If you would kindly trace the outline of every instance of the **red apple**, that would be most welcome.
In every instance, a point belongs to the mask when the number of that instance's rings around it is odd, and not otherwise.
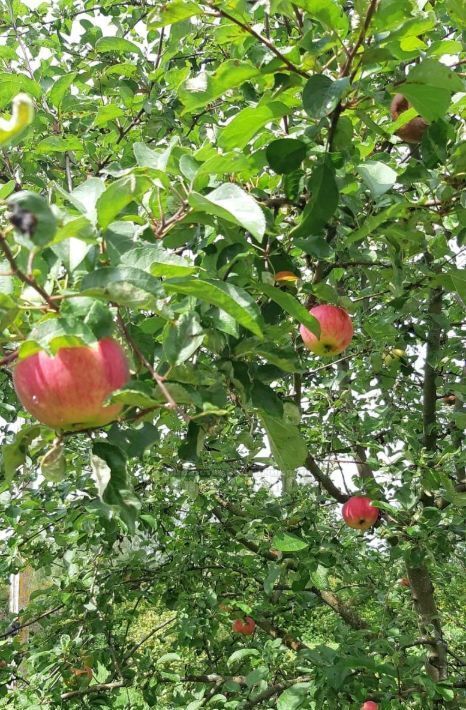
[[[119,404],[104,406],[104,402],[111,393],[125,385],[129,378],[128,362],[121,346],[114,339],[106,338],[91,346],[62,347],[55,356],[49,356],[45,351],[40,351],[20,361],[13,370],[13,380],[16,392],[24,408],[41,422],[53,428],[74,430],[105,425],[114,420],[123,407]]]
[[[256,623],[251,617],[247,616],[244,620],[240,619],[235,620],[232,625],[232,629],[234,632],[246,635],[251,635],[255,632]]]
[[[366,700],[362,705],[360,710],[378,710],[379,705],[375,702],[370,700]]]
[[[355,529],[366,530],[374,525],[378,518],[380,513],[379,509],[373,506],[370,498],[363,496],[353,496],[343,505],[342,512],[344,520],[348,526]]]
[[[312,352],[318,355],[329,356],[336,355],[344,351],[351,342],[353,334],[353,328],[351,319],[345,310],[339,307],[331,305],[319,305],[310,309],[309,313],[316,318],[320,325],[320,337],[318,338],[303,325],[300,326],[300,333],[305,346]]]

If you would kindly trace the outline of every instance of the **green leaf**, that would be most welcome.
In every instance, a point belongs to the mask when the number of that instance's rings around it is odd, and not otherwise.
[[[261,357],[286,372],[294,373],[303,371],[303,366],[297,355],[295,350],[291,347],[286,349],[275,346],[272,344],[265,344],[255,338],[244,339],[244,337],[235,349],[235,355],[239,357],[247,355],[251,355],[254,358]]]
[[[406,203],[397,202],[382,210],[378,214],[369,216],[365,220],[363,225],[349,234],[347,238],[347,244],[354,244],[363,241],[368,235],[373,235],[380,226],[386,222],[396,219],[401,219],[407,211],[408,207]]]
[[[33,216],[34,223],[30,231],[31,238],[35,245],[44,246],[52,241],[56,232],[57,225],[55,216],[46,200],[40,195],[34,192],[26,191],[22,191],[13,194],[8,198],[7,203],[10,209],[23,211],[29,213]]]
[[[91,462],[92,474],[97,487],[99,498],[108,505],[118,509],[121,518],[132,533],[135,529],[135,521],[140,507],[140,503],[132,491],[128,480],[126,468],[126,457],[120,448],[107,442],[98,441],[93,444]]]
[[[125,115],[125,111],[120,107],[115,104],[104,104],[106,105],[100,106],[95,117],[93,125],[96,127],[104,126],[109,122],[117,118],[119,118]]]
[[[450,271],[449,275],[454,286],[458,294],[462,301],[464,306],[466,306],[466,275],[464,270],[456,269]]]
[[[303,90],[303,105],[306,112],[311,118],[320,119],[330,114],[335,108],[342,97],[349,88],[349,78],[338,79],[334,81],[327,76],[322,74],[317,74],[309,78]]]
[[[196,15],[203,14],[204,10],[199,4],[190,0],[171,0],[163,4],[152,13],[149,18],[149,24],[152,29],[168,26],[187,19]]]
[[[268,571],[267,575],[264,580],[264,591],[266,595],[270,596],[273,592],[275,582],[280,578],[282,571],[282,567],[278,564],[273,563],[268,565]]]
[[[243,648],[237,650],[233,652],[227,660],[227,666],[230,667],[239,661],[243,661],[245,658],[256,657],[260,656],[259,650],[252,648]]]
[[[148,271],[154,276],[168,278],[185,276],[193,273],[197,271],[197,267],[192,265],[188,260],[173,253],[163,248],[159,245],[141,245],[124,253],[121,258],[121,264]]]
[[[42,430],[41,426],[35,424],[23,426],[16,436],[13,443],[3,444],[2,449],[3,470],[5,478],[8,482],[12,480],[18,468],[25,463],[29,452],[29,447],[34,440],[39,436]]]
[[[157,298],[162,297],[164,292],[160,281],[142,270],[130,267],[104,267],[86,275],[81,284],[81,292],[86,295],[90,295],[123,305],[143,305],[147,303],[149,294]]]
[[[314,686],[309,682],[303,682],[301,683],[297,683],[284,691],[277,699],[277,710],[297,710],[306,707],[308,697],[310,689]]]
[[[181,101],[185,107],[183,113],[188,113],[213,101],[224,94],[231,89],[238,87],[249,79],[257,75],[259,71],[254,65],[248,62],[242,62],[235,59],[231,59],[222,63],[212,75],[202,70],[198,75],[187,80],[179,90],[178,94]]]
[[[338,189],[337,187],[334,168],[330,160],[326,159],[316,167],[312,175],[309,187],[311,194],[310,199],[303,212],[301,223],[291,232],[292,238],[301,237],[307,237],[311,235],[318,234],[333,215],[338,205]]]
[[[298,321],[298,323],[302,324],[318,337],[320,336],[320,327],[318,322],[298,300],[291,294],[276,287],[261,283],[260,288],[267,296],[278,304],[281,308]]]
[[[98,40],[95,45],[95,50],[100,53],[107,52],[115,52],[119,54],[131,53],[140,54],[140,48],[132,42],[122,37],[110,36],[108,37],[103,37]]]
[[[77,137],[73,136],[63,137],[54,135],[43,139],[37,144],[36,149],[37,153],[40,154],[61,153],[71,151],[83,151],[83,145]]]
[[[98,222],[103,228],[107,227],[122,210],[129,204],[140,197],[151,188],[151,183],[149,178],[140,175],[130,174],[121,178],[110,184],[97,200],[97,210]]]
[[[194,192],[189,195],[189,204],[194,208],[238,225],[249,231],[260,242],[264,235],[266,226],[265,217],[260,207],[251,196],[235,184],[226,182],[205,196]]]
[[[281,118],[290,112],[290,108],[282,102],[276,101],[271,102],[253,107],[247,107],[238,112],[230,122],[219,132],[218,143],[219,147],[226,151],[236,148],[244,148],[255,134],[261,130],[265,125]]]
[[[407,76],[406,83],[411,84],[424,84],[432,88],[446,89],[452,93],[464,91],[464,81],[451,69],[444,64],[432,58],[426,58],[421,62],[413,66]]]
[[[375,161],[367,161],[355,168],[371,191],[372,196],[376,199],[384,194],[393,187],[397,179],[397,173],[389,166],[383,162]]]
[[[10,72],[0,72],[0,107],[3,108],[10,103],[13,98],[17,96],[19,92],[23,92],[37,99],[40,98],[42,91],[40,84],[27,76],[18,72],[12,71]]]
[[[293,139],[277,139],[268,145],[266,151],[267,160],[272,169],[279,174],[285,174],[293,172],[300,166],[306,155],[306,145],[301,141]]]
[[[0,199],[3,200],[10,196],[14,191],[16,186],[16,182],[14,180],[10,180],[4,184],[0,184]]]
[[[266,432],[274,459],[278,467],[283,471],[287,471],[294,470],[303,465],[307,456],[307,447],[297,427],[282,420],[271,416],[260,410],[259,416]]]
[[[78,211],[85,215],[92,224],[97,223],[97,214],[96,205],[99,198],[105,191],[105,182],[99,178],[89,178],[79,185],[70,193],[63,192],[64,196],[78,209]]]
[[[272,548],[276,549],[282,552],[297,552],[307,548],[308,544],[296,535],[287,532],[283,532],[275,535],[272,540],[271,544]]]
[[[262,331],[260,323],[260,315],[256,304],[249,294],[239,287],[221,281],[194,279],[171,279],[164,282],[164,288],[167,293],[179,293],[197,298],[220,308],[229,314],[241,325],[256,335],[262,338]]]
[[[160,656],[157,660],[157,665],[161,665],[167,663],[171,663],[179,661],[182,661],[182,657],[179,654],[175,653],[167,653]]]
[[[77,75],[77,72],[70,72],[62,76],[55,82],[51,88],[48,93],[48,99],[54,107],[59,108],[62,102],[70,87],[73,83]]]
[[[446,7],[449,14],[453,21],[457,23],[460,28],[466,28],[466,8],[464,4],[463,0],[446,0]]]
[[[295,4],[303,9],[312,17],[318,20],[324,27],[338,32],[341,38],[345,36],[349,27],[349,21],[348,17],[340,3],[330,0],[297,0]]]
[[[65,449],[62,442],[55,442],[52,446],[40,460],[40,469],[41,473],[47,481],[58,482],[64,479],[66,471]]]
[[[137,162],[140,167],[148,167],[163,172],[165,171],[174,145],[178,142],[178,138],[174,138],[166,149],[154,151],[142,142],[136,142],[133,146],[134,154]]]
[[[428,121],[434,121],[443,117],[447,111],[451,101],[451,94],[448,89],[437,87],[434,92],[430,86],[423,84],[413,84],[404,83],[398,87],[399,91],[403,94],[414,107],[418,113]]]
[[[319,259],[327,259],[333,254],[332,248],[323,236],[314,235],[305,239],[295,238],[293,243],[307,254],[311,255]]]
[[[26,339],[21,345],[19,349],[19,359],[25,358],[42,349],[53,355],[57,353],[60,348],[65,347],[72,347],[92,344],[97,340],[92,330],[83,318],[75,317],[71,314],[64,317],[54,317],[44,321],[39,322],[33,329]]]
[[[179,365],[188,360],[203,342],[205,335],[196,313],[188,313],[182,315],[175,324],[169,324],[168,328],[168,332],[164,341],[164,355],[167,361],[172,365]]]

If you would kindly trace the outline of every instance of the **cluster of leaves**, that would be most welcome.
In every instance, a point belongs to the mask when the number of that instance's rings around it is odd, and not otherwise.
[[[0,15],[0,110],[5,114],[20,90],[33,98],[36,113],[7,135],[1,163],[0,302],[1,470],[1,578],[32,567],[42,579],[21,616],[18,635],[6,626],[0,642],[0,691],[9,707],[17,707],[200,708],[354,708],[370,697],[386,708],[457,707],[463,687],[460,625],[463,562],[464,456],[460,450],[465,419],[461,329],[466,293],[461,265],[466,231],[466,169],[464,51],[465,9],[459,0],[419,3],[412,0],[268,0],[169,0],[165,3],[62,0],[52,7],[9,0]],[[59,436],[21,411],[11,384],[11,365],[41,348],[54,354],[60,347],[90,343],[109,334],[121,340],[132,362],[132,382],[112,396],[125,407],[120,420],[107,428]],[[320,361],[304,350],[297,331],[300,323],[319,335],[319,326],[307,309],[317,302],[339,304],[351,314],[356,331],[352,346],[336,361]],[[384,516],[375,531],[363,537],[343,527],[337,506],[358,489],[377,499]],[[417,113],[429,123],[419,146],[405,146],[395,132]],[[247,614],[258,623],[254,637],[237,638],[230,632],[233,619]],[[388,108],[394,93],[401,91],[413,107],[392,122]],[[279,271],[291,271],[299,280],[284,284],[274,279]],[[408,569],[414,592],[395,583]]]

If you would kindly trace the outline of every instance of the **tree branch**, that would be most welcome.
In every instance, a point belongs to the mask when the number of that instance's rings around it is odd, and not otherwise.
[[[215,11],[220,16],[231,21],[246,32],[255,37],[259,42],[265,46],[277,57],[281,60],[290,71],[308,79],[309,75],[306,72],[295,65],[268,39],[255,30],[250,26],[243,22],[216,5],[212,2],[205,2],[205,4]]]
[[[434,590],[429,571],[425,563],[417,565],[407,565],[407,571],[410,582],[414,604],[419,618],[419,623],[422,636],[431,640],[426,666],[429,675],[434,681],[445,680],[448,672],[446,646],[444,641],[440,617],[434,595]],[[429,326],[428,328],[423,390],[423,443],[427,452],[431,454],[435,451],[437,443],[436,408],[437,399],[436,376],[437,378],[436,365],[440,350],[441,326],[439,320],[442,310],[442,289],[434,289],[429,300],[428,315]],[[431,502],[431,496],[423,495],[422,502],[428,506]]]
[[[86,695],[109,691],[124,687],[126,686],[125,681],[114,681],[113,682],[96,684],[83,689],[71,691],[64,693],[60,696],[61,700],[65,700],[70,699],[76,697],[81,697]]]
[[[305,466],[311,473],[314,477],[331,496],[340,503],[344,503],[348,500],[350,496],[344,493],[336,486],[328,475],[320,468],[312,455],[309,453],[306,459]]]
[[[355,44],[349,52],[345,63],[340,72],[340,78],[344,78],[350,76],[350,84],[353,81],[355,74],[350,75],[353,62],[356,55],[359,49],[362,45],[365,39],[372,19],[377,7],[378,0],[371,0],[366,15],[365,19]],[[333,147],[333,143],[339,118],[344,109],[341,101],[339,101],[331,116],[331,121],[327,141],[327,149],[330,153]]]
[[[437,376],[436,365],[440,348],[441,327],[438,318],[441,314],[442,306],[442,289],[435,289],[432,294],[429,304],[428,312],[429,328],[427,338],[426,360],[425,362],[423,392],[423,443],[427,451],[431,452],[435,449],[437,437],[436,424],[436,413],[437,393],[436,380]]]
[[[10,266],[12,271],[17,278],[25,284],[32,288],[41,296],[51,309],[58,312],[59,311],[59,307],[52,298],[35,280],[35,279],[21,271],[17,264],[14,256],[7,242],[4,234],[0,233],[0,248],[3,252]]]

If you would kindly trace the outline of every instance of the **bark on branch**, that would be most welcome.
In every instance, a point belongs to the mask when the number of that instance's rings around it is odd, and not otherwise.
[[[423,637],[430,640],[426,669],[430,677],[435,681],[443,680],[448,676],[447,653],[440,618],[434,595],[434,590],[429,571],[425,563],[417,565],[407,565],[407,571],[410,582],[414,604],[419,620],[420,631]],[[426,450],[429,454],[433,454],[437,445],[437,429],[436,414],[437,392],[436,382],[437,374],[435,365],[439,357],[441,332],[440,317],[442,309],[442,289],[433,289],[430,299],[428,310],[428,330],[423,389],[423,443]],[[429,504],[432,496],[423,496],[422,501]]]

